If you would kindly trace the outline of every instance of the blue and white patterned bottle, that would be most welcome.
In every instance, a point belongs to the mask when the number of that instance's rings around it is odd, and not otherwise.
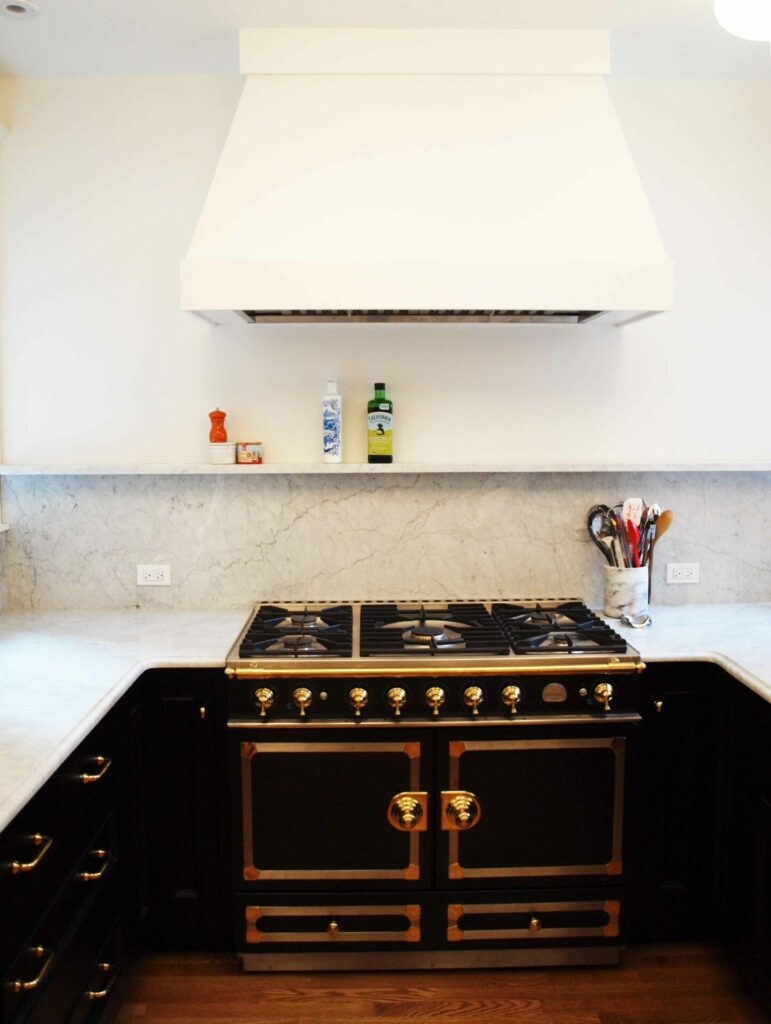
[[[342,463],[342,398],[338,391],[337,378],[327,378],[326,393],[323,399],[323,462],[328,463]]]

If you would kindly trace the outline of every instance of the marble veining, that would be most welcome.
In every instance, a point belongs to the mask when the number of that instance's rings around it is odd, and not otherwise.
[[[2,479],[3,517],[12,527],[5,536],[9,609],[202,609],[239,607],[255,600],[319,600],[580,595],[595,606],[602,603],[602,557],[586,536],[585,512],[596,501],[613,502],[635,493],[675,511],[674,525],[658,547],[653,572],[653,605],[771,600],[771,473],[511,473],[378,475],[216,476],[15,476]],[[665,586],[665,563],[669,561],[700,561],[702,582],[695,586]],[[170,563],[171,587],[136,587],[135,565],[146,562]]]

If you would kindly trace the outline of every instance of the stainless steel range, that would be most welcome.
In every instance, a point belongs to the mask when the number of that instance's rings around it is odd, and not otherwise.
[[[617,962],[624,939],[629,865],[623,850],[630,825],[629,765],[638,721],[638,674],[645,667],[636,651],[577,599],[421,603],[259,604],[227,659],[230,750],[234,795],[234,899],[237,949],[247,970],[365,969]]]

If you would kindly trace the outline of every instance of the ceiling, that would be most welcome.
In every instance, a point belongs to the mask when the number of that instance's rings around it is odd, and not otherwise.
[[[16,76],[150,74],[233,74],[238,72],[237,31],[240,26],[436,27],[609,28],[613,33],[613,73],[618,75],[668,77],[771,77],[768,43],[745,42],[728,35],[715,23],[711,0],[323,0],[165,0],[37,0],[41,16],[19,22],[0,16],[0,74]]]

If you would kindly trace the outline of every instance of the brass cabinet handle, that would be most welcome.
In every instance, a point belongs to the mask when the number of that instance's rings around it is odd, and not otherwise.
[[[13,874],[27,873],[36,869],[49,851],[53,843],[53,839],[36,832],[32,837],[35,846],[39,848],[34,858],[28,862],[16,861],[11,862],[11,870]]]
[[[30,947],[30,952],[40,959],[45,958],[43,964],[35,978],[27,981],[17,979],[12,982],[12,988],[15,993],[21,992],[32,991],[38,987],[46,975],[52,963],[54,955],[54,951],[45,948],[41,946]]]
[[[389,803],[387,814],[389,824],[398,830],[407,832],[418,831],[426,831],[428,826],[427,803],[429,795],[425,792],[402,792],[395,795]]]
[[[207,710],[205,706],[200,706],[199,709],[199,716],[202,720],[206,718]]]
[[[83,871],[76,874],[77,879],[86,882],[97,881],[103,877],[110,864],[110,855],[108,851],[101,849],[91,850],[89,856],[99,859],[103,862],[98,871],[94,872]]]
[[[95,773],[84,772],[79,775],[80,781],[84,784],[96,782],[102,779],[106,774],[110,768],[112,763],[112,758],[101,756],[95,756],[93,760],[100,770]]]
[[[653,703],[657,713],[661,713],[663,709],[663,701],[661,700],[657,700]]]
[[[105,962],[98,965],[98,970],[107,976],[107,981],[103,988],[99,990],[87,990],[85,993],[86,998],[90,1001],[106,999],[109,995],[117,979],[117,972],[114,965]]]
[[[472,793],[465,791],[442,791],[441,796],[442,813],[441,818],[441,829],[452,831],[467,830],[475,827],[481,818],[481,808],[477,797]]]

